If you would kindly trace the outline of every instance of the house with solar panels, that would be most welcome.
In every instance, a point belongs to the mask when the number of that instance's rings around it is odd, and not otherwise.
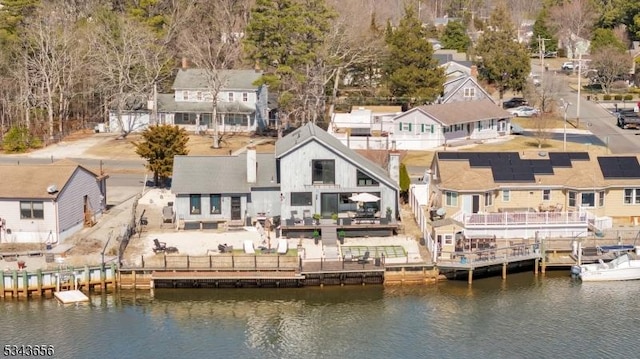
[[[455,236],[501,238],[530,238],[585,237],[591,232],[596,232],[611,228],[614,224],[637,224],[640,217],[640,167],[637,155],[619,156],[598,156],[584,152],[438,152],[431,165],[429,183],[430,190],[429,207],[431,213],[433,238],[446,238],[450,240],[442,246],[452,245]]]

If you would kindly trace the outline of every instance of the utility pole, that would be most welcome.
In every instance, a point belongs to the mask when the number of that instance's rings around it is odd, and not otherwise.
[[[546,54],[545,45],[545,41],[550,41],[550,39],[541,38],[539,34],[537,39],[539,47],[540,64],[541,68],[540,79],[540,86],[543,92],[544,90],[544,74],[545,70],[544,65],[544,55]]]
[[[578,85],[577,96],[576,121],[576,128],[578,128],[580,123],[580,112],[581,90],[581,77],[583,66],[583,61],[591,61],[589,60],[583,60],[582,57],[583,53],[581,50],[578,54],[579,58],[578,59],[578,82],[577,87]]]

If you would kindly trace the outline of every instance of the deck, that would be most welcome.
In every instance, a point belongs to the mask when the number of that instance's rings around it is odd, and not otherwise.
[[[589,223],[589,215],[585,212],[538,212],[533,211],[529,212],[512,212],[490,213],[485,213],[463,214],[462,221],[466,228],[487,227],[501,227],[530,225],[537,226],[586,225]]]

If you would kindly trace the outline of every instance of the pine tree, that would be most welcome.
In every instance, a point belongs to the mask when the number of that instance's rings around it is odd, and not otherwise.
[[[134,143],[136,153],[147,160],[146,168],[154,173],[154,182],[156,186],[164,182],[165,179],[171,176],[172,172],[174,155],[188,155],[188,150],[187,145],[189,138],[185,130],[177,126],[167,125],[159,125],[157,126],[151,126],[144,130],[142,134],[143,141]]]
[[[448,49],[454,49],[460,52],[466,53],[471,45],[471,40],[467,34],[464,26],[461,22],[457,21],[451,21],[453,22],[448,22],[440,39],[443,48]]]
[[[487,28],[479,40],[476,49],[478,54],[481,58],[479,72],[482,78],[497,87],[501,99],[507,90],[522,91],[526,84],[527,78],[531,70],[531,66],[528,51],[523,45],[515,41],[516,37],[515,28],[503,3],[493,11],[487,24]]]
[[[426,35],[421,23],[412,7],[406,7],[404,16],[397,29],[392,29],[388,23],[385,38],[388,49],[387,57],[383,65],[383,71],[391,94],[396,97],[405,98],[407,103],[412,104],[417,103],[421,104],[433,101],[442,93],[445,78],[443,69],[438,66],[438,62],[433,55],[433,48],[427,39]]]

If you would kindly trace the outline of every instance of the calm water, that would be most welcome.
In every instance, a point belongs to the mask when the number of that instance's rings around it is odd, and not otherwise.
[[[465,282],[448,282],[429,287],[396,287],[366,286],[293,289],[225,290],[158,290],[154,299],[144,292],[92,296],[90,303],[64,306],[54,300],[6,301],[0,304],[0,344],[53,344],[58,358],[421,358],[629,358],[638,356],[635,345],[639,335],[640,281],[583,284],[573,281],[565,271],[548,273],[546,277],[534,277],[531,273],[511,274],[505,283],[499,278],[476,280],[470,288]]]

